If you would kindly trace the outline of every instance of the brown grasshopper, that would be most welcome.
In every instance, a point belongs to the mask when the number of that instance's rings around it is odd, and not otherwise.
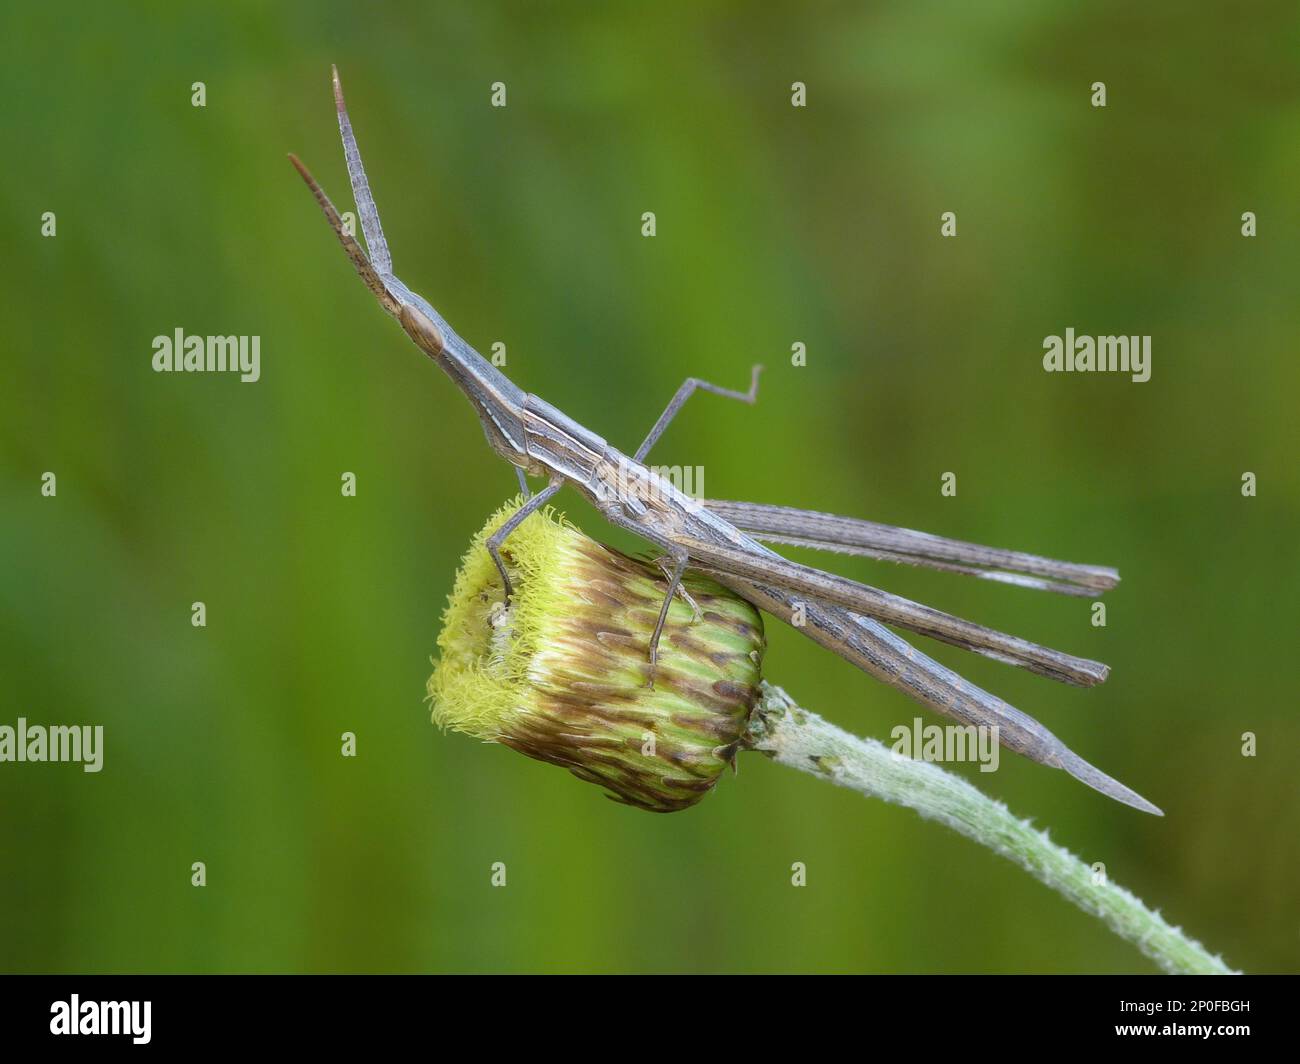
[[[366,248],[348,230],[329,198],[295,155],[288,156],[316,198],[351,261],[384,310],[397,319],[410,339],[445,371],[473,405],[492,449],[514,466],[526,502],[486,543],[501,576],[507,604],[513,591],[501,548],[516,527],[567,483],[586,496],[611,523],[631,531],[663,552],[660,562],[668,578],[663,605],[647,649],[647,679],[653,683],[660,634],[686,568],[705,571],[781,620],[802,619],[798,631],[922,704],[965,724],[994,728],[1002,745],[1042,764],[1063,769],[1100,792],[1140,810],[1162,816],[1160,809],[1076,755],[1041,724],[927,657],[884,626],[893,625],[1067,683],[1091,687],[1107,678],[1108,667],[964,620],[867,585],[787,560],[757,541],[805,546],[934,568],[1038,589],[1094,596],[1119,582],[1114,569],[1068,563],[843,517],[752,503],[695,500],[646,466],[643,459],[696,389],[753,404],[761,367],[754,366],[748,391],[731,390],[691,377],[683,383],[635,453],[630,457],[540,398],[524,392],[464,341],[431,305],[397,279],[345,105],[337,70],[333,69],[333,87],[345,158]],[[547,486],[532,494],[526,476],[546,477]]]

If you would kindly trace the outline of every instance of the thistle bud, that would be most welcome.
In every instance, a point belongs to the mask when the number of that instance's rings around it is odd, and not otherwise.
[[[652,676],[648,648],[668,585],[661,568],[597,543],[549,509],[528,517],[500,548],[514,592],[506,605],[501,578],[484,541],[522,505],[518,498],[497,512],[475,538],[457,575],[438,639],[440,655],[428,684],[434,723],[569,769],[578,778],[603,786],[612,799],[658,813],[692,806],[708,792],[734,758],[758,694],[764,641],[761,617],[751,604],[706,577],[688,573],[682,585],[693,607],[679,594],[670,607]]]

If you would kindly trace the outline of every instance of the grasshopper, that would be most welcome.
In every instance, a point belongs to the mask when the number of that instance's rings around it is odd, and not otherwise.
[[[860,520],[777,506],[691,498],[643,463],[651,449],[691,395],[699,391],[754,404],[760,367],[754,366],[747,391],[729,389],[692,377],[685,380],[632,456],[621,451],[544,400],[523,391],[463,340],[431,305],[397,278],[353,131],[336,67],[331,79],[347,169],[366,247],[350,233],[329,198],[297,156],[288,157],[314,195],[357,272],[386,312],[397,319],[407,336],[445,371],[474,407],[491,448],[514,467],[525,502],[485,543],[501,575],[506,604],[513,593],[509,571],[500,551],[512,532],[568,483],[587,498],[611,524],[628,530],[657,548],[667,581],[663,605],[647,649],[647,681],[653,685],[660,635],[675,595],[695,607],[680,585],[686,568],[705,571],[764,610],[790,624],[798,616],[797,630],[923,705],[965,724],[993,728],[1002,745],[1039,763],[1064,770],[1092,788],[1136,809],[1162,816],[1157,807],[1079,757],[1040,723],[925,656],[885,626],[901,628],[1070,684],[1090,687],[1106,679],[1108,667],[994,630],[852,580],[788,560],[759,541],[797,545],[939,569],[1042,590],[1092,596],[1116,586],[1117,571],[983,546]],[[546,487],[531,493],[527,476],[546,477]]]

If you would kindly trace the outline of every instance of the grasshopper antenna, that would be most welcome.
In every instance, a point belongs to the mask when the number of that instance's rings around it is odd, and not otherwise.
[[[376,270],[359,243],[344,227],[339,213],[308,169],[294,154],[290,153],[289,159],[312,192],[339,240],[359,274],[386,311],[396,318],[400,312],[400,303],[389,291],[384,279]]]
[[[337,67],[332,65],[332,83],[346,163],[362,229],[372,265],[380,277],[392,277],[392,260],[349,118]]]

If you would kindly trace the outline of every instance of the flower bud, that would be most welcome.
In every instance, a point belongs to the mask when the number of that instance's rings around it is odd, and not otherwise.
[[[667,578],[657,565],[632,558],[592,540],[549,509],[528,517],[500,548],[514,591],[507,607],[500,575],[484,543],[523,503],[518,498],[501,509],[476,536],[457,575],[438,639],[440,658],[427,685],[435,723],[567,768],[578,778],[603,786],[612,799],[652,811],[669,812],[692,806],[710,790],[733,759],[758,695],[764,641],[761,617],[750,603],[705,577],[689,572],[682,585],[699,612],[678,595],[670,607],[652,676],[648,647],[667,589]]]

